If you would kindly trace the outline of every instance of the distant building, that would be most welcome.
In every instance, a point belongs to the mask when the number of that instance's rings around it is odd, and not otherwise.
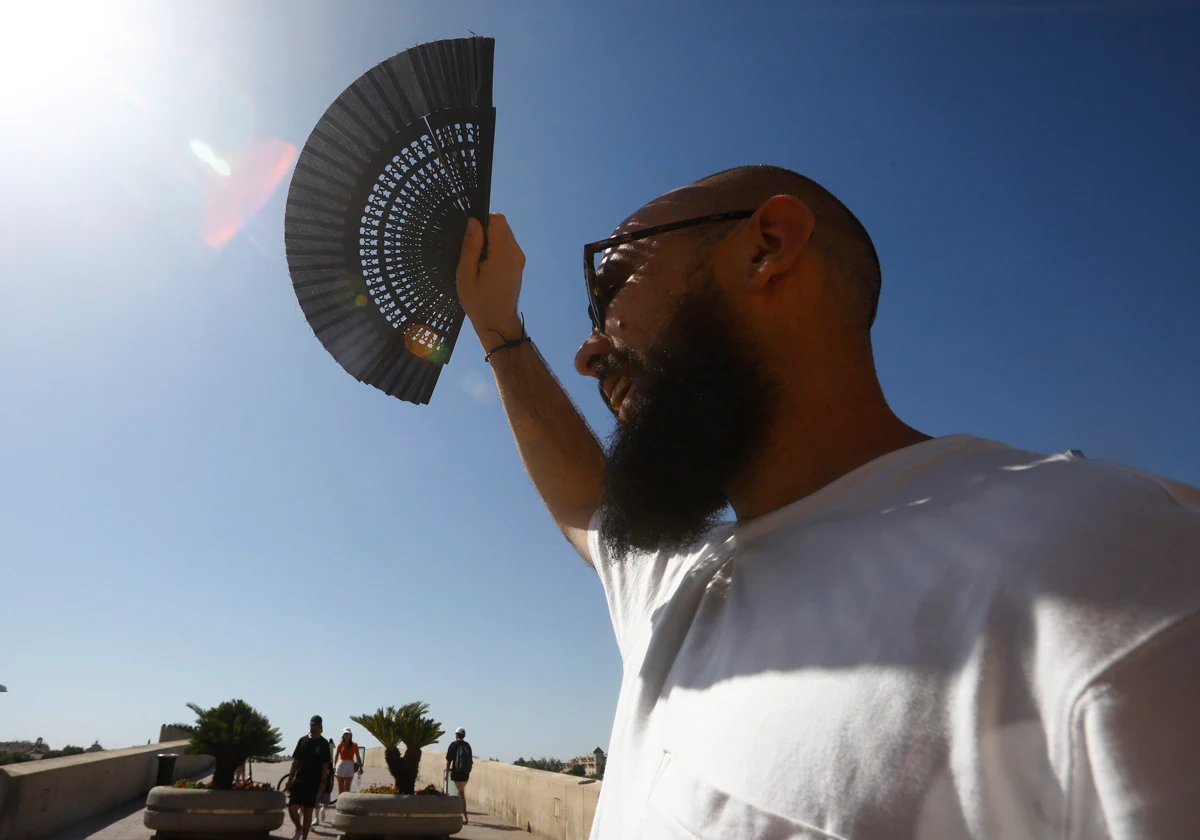
[[[577,766],[582,766],[586,775],[590,776],[602,774],[606,763],[606,755],[602,749],[597,747],[591,755],[579,756],[564,762],[562,772],[568,773]]]
[[[50,751],[50,747],[40,737],[34,742],[25,741],[5,742],[0,742],[0,752],[5,752],[16,755],[20,755],[25,754],[38,757]]]

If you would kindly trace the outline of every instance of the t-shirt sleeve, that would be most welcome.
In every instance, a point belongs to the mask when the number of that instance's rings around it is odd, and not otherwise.
[[[293,758],[302,760],[304,755],[305,741],[308,740],[307,737],[303,737],[298,741],[293,753]]]
[[[446,757],[447,762],[453,762],[457,753],[459,744],[456,740],[447,747]]]
[[[589,552],[605,593],[617,643],[623,656],[634,640],[649,632],[652,614],[665,592],[673,586],[685,564],[681,555],[637,554],[620,560],[613,558],[599,532],[599,523],[603,512],[602,508],[592,518],[588,531]]]
[[[1121,661],[1080,699],[1073,730],[1070,837],[1124,840],[1174,840],[1178,838],[1200,838],[1200,716],[1197,688],[1200,683],[1200,615],[1192,615],[1163,631]]]

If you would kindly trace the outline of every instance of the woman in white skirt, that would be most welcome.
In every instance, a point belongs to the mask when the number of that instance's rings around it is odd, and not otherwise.
[[[358,745],[353,742],[351,729],[347,728],[343,731],[341,740],[337,746],[335,773],[339,793],[349,792],[354,774],[361,767],[361,760]]]

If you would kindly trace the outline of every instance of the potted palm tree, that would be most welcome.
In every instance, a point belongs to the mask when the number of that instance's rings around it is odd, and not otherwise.
[[[444,733],[440,724],[427,716],[428,704],[414,701],[399,708],[391,707],[377,710],[374,714],[354,716],[350,720],[360,725],[385,747],[385,761],[400,794],[414,794],[422,749],[436,742]],[[402,757],[398,749],[401,742],[406,748]]]
[[[458,796],[447,796],[432,786],[418,792],[416,786],[422,749],[435,743],[444,733],[440,723],[428,716],[428,704],[414,701],[399,708],[390,707],[350,718],[383,744],[386,764],[395,782],[395,787],[373,786],[361,792],[339,794],[333,825],[350,835],[419,836],[446,836],[457,833],[462,827],[461,802]],[[402,756],[399,748],[402,743],[406,747]]]
[[[247,836],[265,836],[283,824],[286,796],[268,784],[234,783],[234,771],[249,759],[269,759],[279,752],[282,743],[279,730],[271,726],[267,718],[243,700],[231,700],[209,709],[188,703],[197,718],[195,725],[175,724],[192,735],[187,752],[191,754],[211,755],[215,762],[211,783],[182,780],[174,785],[154,787],[148,796],[144,824],[164,838],[192,836],[199,834],[237,834]]]

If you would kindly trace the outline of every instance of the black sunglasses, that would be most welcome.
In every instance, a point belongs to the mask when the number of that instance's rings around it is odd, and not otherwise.
[[[593,328],[603,334],[607,308],[625,281],[614,285],[602,292],[597,274],[596,256],[603,254],[607,249],[672,231],[703,224],[751,218],[757,210],[719,213],[640,229],[584,245],[584,270],[589,302],[588,312]]]

